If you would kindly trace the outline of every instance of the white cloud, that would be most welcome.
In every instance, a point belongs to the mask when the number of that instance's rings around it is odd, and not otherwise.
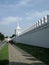
[[[28,4],[31,0],[20,0],[17,4],[15,0],[15,3],[11,4],[7,4],[9,2],[5,2],[7,3],[5,4],[0,4],[0,7],[18,7],[23,6],[27,6]]]
[[[17,22],[23,22],[21,21],[25,22],[32,21],[36,21],[40,19],[46,15],[49,14],[49,11],[47,10],[43,11],[40,12],[38,11],[33,11],[27,12],[25,17],[17,17],[19,16],[13,17],[11,16],[4,18],[0,21],[0,25],[3,24],[1,25],[5,25]]]
[[[10,17],[3,18],[0,22],[0,24],[5,25],[13,23],[22,21],[22,18],[20,17],[16,17],[8,16]]]
[[[26,14],[27,17],[25,18],[29,20],[30,18],[30,20],[33,19],[39,20],[41,18],[47,15],[48,13],[49,15],[49,10],[44,10],[46,11],[40,11],[42,12],[36,11],[31,11],[27,13]]]
[[[19,6],[24,6],[25,4],[25,6],[32,0],[22,0],[16,5]]]

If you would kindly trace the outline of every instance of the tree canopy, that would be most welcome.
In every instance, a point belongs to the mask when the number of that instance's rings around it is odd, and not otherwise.
[[[15,36],[15,34],[13,34],[10,38],[16,37]]]
[[[1,32],[0,34],[0,39],[1,41],[4,40],[4,36]]]

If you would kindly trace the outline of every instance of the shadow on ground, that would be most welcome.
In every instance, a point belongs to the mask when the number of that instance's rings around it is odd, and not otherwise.
[[[18,62],[10,62],[9,65],[44,65],[40,63],[34,63],[30,64]]]
[[[45,65],[43,64],[38,62],[29,64],[30,63],[18,62],[9,62],[9,60],[0,60],[0,65]]]
[[[35,58],[31,56],[30,55],[25,53],[25,54],[22,55],[26,57],[26,59],[34,61],[32,63],[24,62],[26,61],[22,62],[20,61],[18,62],[9,62],[9,65],[47,65],[39,61]]]
[[[9,60],[0,60],[0,65],[9,65]]]
[[[20,61],[18,62],[9,62],[9,65],[47,65],[37,60],[36,58],[31,56],[32,55],[25,53],[27,52],[22,52],[22,55],[26,57],[27,61],[28,60],[34,61],[32,63],[24,62],[26,61],[22,62]]]

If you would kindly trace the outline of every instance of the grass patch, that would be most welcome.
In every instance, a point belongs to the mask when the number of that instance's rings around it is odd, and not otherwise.
[[[33,56],[44,62],[45,64],[49,65],[49,49],[40,47],[28,45],[19,43],[16,43],[16,47],[17,46],[24,50],[25,51],[26,51],[32,55]]]
[[[8,44],[5,44],[0,51],[0,65],[8,65],[9,61],[7,60],[9,59],[8,56]]]

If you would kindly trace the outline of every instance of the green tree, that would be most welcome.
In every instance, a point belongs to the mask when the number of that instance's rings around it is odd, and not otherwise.
[[[15,34],[13,34],[10,38],[16,37],[15,36]]]
[[[14,34],[11,36],[14,37],[16,35]]]
[[[0,39],[1,41],[4,40],[4,36],[1,32],[0,34]]]

